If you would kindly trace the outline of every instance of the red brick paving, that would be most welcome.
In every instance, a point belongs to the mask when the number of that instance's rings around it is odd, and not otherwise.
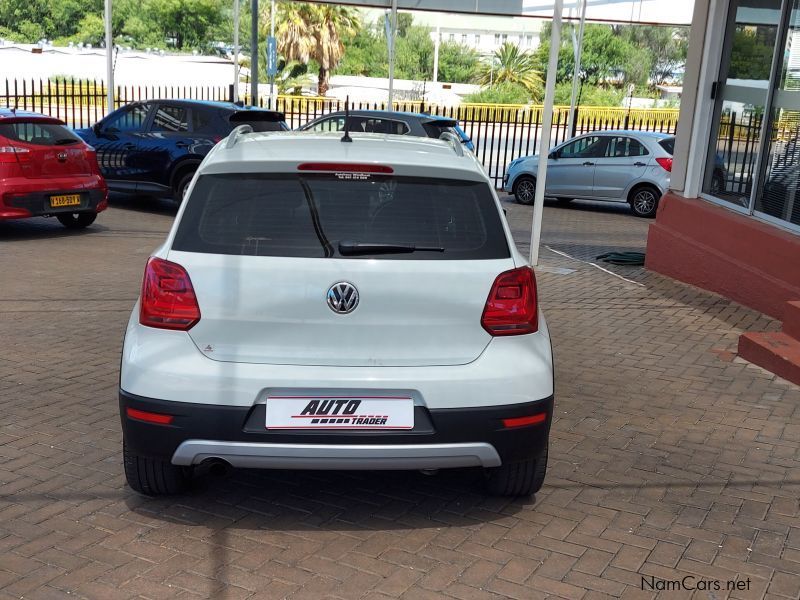
[[[662,598],[800,598],[800,391],[796,387],[734,357],[738,335],[745,330],[777,330],[779,324],[731,302],[637,268],[607,267],[637,283],[623,281],[586,264],[543,249],[539,291],[553,337],[556,360],[557,401],[547,482],[535,499],[511,501],[484,496],[474,472],[448,472],[432,478],[415,473],[238,472],[224,479],[203,478],[194,492],[178,499],[142,499],[124,486],[116,398],[120,342],[147,255],[164,237],[175,210],[155,202],[117,200],[87,233],[73,234],[46,220],[0,224],[3,264],[0,295],[0,598],[464,598],[566,598],[572,600],[654,598],[656,593],[642,589],[642,578],[720,580],[722,591],[660,592]],[[544,242],[553,249],[586,260],[611,249],[643,250],[648,222],[629,216],[624,207],[576,205],[545,208]],[[509,219],[522,248],[527,241],[531,209],[508,203]],[[727,591],[726,582],[749,581],[749,590]]]

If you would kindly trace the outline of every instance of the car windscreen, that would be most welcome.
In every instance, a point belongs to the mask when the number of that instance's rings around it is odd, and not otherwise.
[[[189,198],[171,248],[182,251],[218,254],[293,257],[369,258],[419,260],[508,259],[510,252],[495,200],[487,183],[426,178],[400,177],[349,172],[324,174],[206,174],[199,178]],[[371,246],[405,246],[407,251],[367,251]]]
[[[33,121],[17,121],[9,123],[0,123],[0,135],[12,141],[17,141],[33,145],[49,146],[58,145],[68,145],[80,143],[80,139],[66,127],[56,123],[52,123]]]
[[[285,122],[283,114],[271,111],[249,110],[240,110],[230,115],[229,121],[233,127],[243,124],[250,124],[254,132],[285,131],[289,129]]]
[[[662,139],[658,142],[661,147],[667,152],[671,155],[674,154],[674,149],[675,139],[676,138],[672,137]]]

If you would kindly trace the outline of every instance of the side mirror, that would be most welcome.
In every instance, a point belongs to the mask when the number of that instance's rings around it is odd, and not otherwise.
[[[557,160],[558,158],[558,152],[556,151],[551,151],[548,156],[549,159]]]
[[[99,122],[92,125],[92,130],[95,135],[99,136],[101,133],[102,129],[100,124]]]

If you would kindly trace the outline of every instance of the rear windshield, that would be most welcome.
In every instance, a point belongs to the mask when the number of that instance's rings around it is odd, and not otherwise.
[[[79,143],[80,139],[66,127],[58,124],[30,121],[27,122],[0,123],[0,135],[12,141],[17,141],[29,144],[46,146],[59,145],[67,145]]]
[[[669,138],[666,138],[659,141],[659,143],[663,149],[671,155],[674,154],[674,146],[675,140],[674,136]]]
[[[510,257],[509,248],[494,199],[487,183],[436,179],[381,176],[358,173],[333,173],[308,175],[216,174],[201,176],[190,196],[174,239],[173,249],[191,252],[253,256],[367,258],[418,260],[498,259]],[[387,244],[442,249],[396,253],[346,252],[344,257],[338,248],[341,244]]]
[[[456,128],[446,122],[433,122],[431,123],[424,123],[423,126],[428,136],[432,138],[439,138],[443,132],[448,132],[453,134],[460,138]]]

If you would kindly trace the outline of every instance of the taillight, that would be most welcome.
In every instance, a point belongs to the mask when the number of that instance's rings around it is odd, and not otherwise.
[[[148,262],[145,270],[140,301],[140,323],[149,327],[187,331],[200,320],[200,311],[189,275],[182,266],[153,256]]]
[[[31,161],[30,152],[28,148],[13,146],[0,146],[0,163],[10,163],[27,162]]]
[[[547,412],[528,416],[503,419],[502,421],[505,428],[513,428],[529,426],[544,423],[547,419]]]
[[[655,160],[660,166],[668,172],[671,172],[673,161],[673,157],[659,157]]]
[[[536,283],[534,274],[532,269],[527,266],[502,273],[495,280],[488,296],[481,320],[481,324],[486,331],[494,336],[516,335],[532,333],[538,331],[537,300]]]

